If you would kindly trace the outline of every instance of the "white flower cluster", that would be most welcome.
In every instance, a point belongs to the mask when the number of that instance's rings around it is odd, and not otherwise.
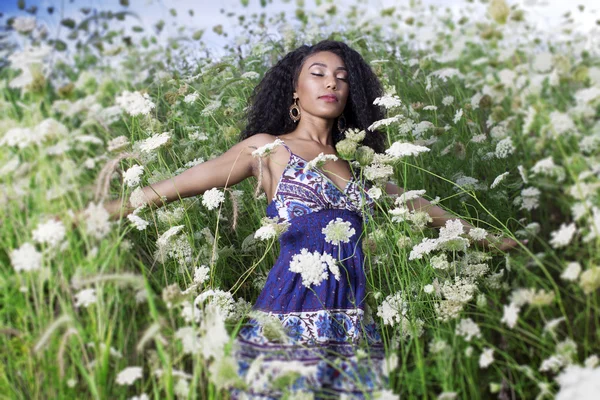
[[[397,95],[385,95],[375,99],[373,103],[375,105],[379,105],[385,107],[386,109],[390,109],[398,107],[402,105],[402,103],[400,99]]]
[[[402,292],[397,292],[387,296],[380,306],[378,306],[377,316],[381,317],[386,325],[394,325],[394,323],[404,323],[406,320],[406,315],[408,311],[408,306],[407,302],[403,300],[403,296]]]
[[[126,90],[119,96],[115,99],[117,104],[123,111],[127,112],[130,116],[144,115],[148,115],[151,110],[155,108],[155,104],[150,100],[150,96],[146,93],[142,94],[139,92],[131,92]]]
[[[325,154],[322,152],[313,159],[308,162],[307,163],[304,170],[308,171],[312,170],[316,168],[321,168],[326,162],[330,161],[334,161],[339,160],[337,156],[333,154]]]
[[[378,129],[379,127],[384,126],[388,126],[392,124],[393,123],[400,121],[400,120],[402,116],[401,115],[397,115],[397,116],[392,117],[376,121],[370,125],[370,126],[366,129],[370,131],[374,131]]]
[[[389,179],[393,174],[393,167],[390,165],[385,165],[377,163],[373,163],[373,164],[366,166],[364,172],[365,177],[369,180],[378,180],[385,181]]]
[[[260,147],[252,152],[252,156],[255,157],[265,157],[270,155],[276,147],[283,144],[284,143],[281,139],[277,138],[273,143],[269,143]]]
[[[225,199],[224,193],[217,188],[212,188],[212,189],[205,191],[202,196],[202,204],[210,210],[217,208]]]
[[[347,243],[349,242],[351,237],[355,234],[355,229],[351,225],[350,221],[345,221],[339,217],[334,220],[330,221],[325,228],[322,228],[322,232],[325,236],[325,241],[334,245],[338,245],[342,242]]]
[[[194,103],[199,98],[199,94],[196,92],[185,95],[183,100],[185,103],[190,104]]]
[[[143,375],[142,372],[142,367],[136,367],[128,367],[123,370],[117,375],[116,382],[119,385],[132,385],[137,379],[141,379]]]
[[[82,290],[75,294],[75,307],[87,307],[97,302],[96,290],[93,288],[82,289]]]
[[[12,250],[10,254],[11,263],[16,272],[26,271],[32,271],[39,270],[42,265],[42,255],[35,247],[32,243],[27,242],[23,244],[17,249]]]
[[[164,132],[160,134],[155,134],[149,138],[146,139],[140,142],[139,145],[140,151],[146,153],[150,153],[154,150],[166,144],[170,141],[171,137],[169,132]]]
[[[116,137],[108,142],[107,149],[110,152],[122,149],[128,145],[129,145],[129,139],[125,136],[121,135],[121,136]]]
[[[490,189],[494,189],[499,183],[503,181],[505,177],[509,174],[508,170],[507,172],[505,172],[496,177],[493,182],[490,186]]]
[[[456,335],[462,336],[465,340],[465,341],[470,342],[474,338],[481,338],[481,332],[479,326],[470,318],[465,319],[461,319],[457,325],[455,331]]]
[[[543,175],[556,178],[557,182],[563,182],[566,176],[564,168],[555,164],[551,156],[538,161],[531,169],[532,175]]]
[[[365,130],[360,130],[357,128],[350,128],[345,131],[345,138],[354,142],[359,143],[365,138],[366,134]]]
[[[144,230],[149,226],[149,222],[143,219],[137,215],[135,214],[131,214],[127,215],[128,220],[134,225],[136,229],[140,231]]]
[[[144,167],[136,164],[131,167],[123,172],[123,178],[125,183],[130,187],[134,187],[140,184],[141,179],[144,169]]]
[[[562,223],[559,230],[551,232],[551,236],[550,243],[554,249],[564,247],[568,246],[575,234],[577,229],[575,223],[566,224]]]
[[[109,219],[110,215],[101,202],[98,204],[91,202],[85,210],[84,213],[86,229],[86,232],[97,239],[102,239],[110,232],[111,224]]]
[[[65,138],[68,134],[68,130],[65,125],[51,118],[48,118],[43,121],[33,128],[33,129],[25,127],[17,127],[9,129],[0,140],[0,145],[4,145],[14,147],[21,149],[27,148],[31,145],[39,145],[48,139],[53,138]]]
[[[534,187],[528,187],[521,190],[521,195],[515,198],[512,204],[520,205],[520,209],[525,209],[531,211],[539,206],[539,196],[541,195],[541,191]]]
[[[575,124],[569,115],[558,111],[554,111],[550,113],[550,127],[554,137],[565,135],[571,133],[576,133],[578,132]]]
[[[496,146],[495,154],[496,158],[502,159],[506,158],[514,152],[515,148],[510,137],[507,137],[498,142]]]
[[[421,153],[430,151],[430,149],[424,146],[415,145],[410,143],[402,142],[394,142],[390,148],[386,149],[385,153],[394,157],[398,159],[408,156],[418,155]]]
[[[262,226],[255,233],[254,238],[261,240],[269,240],[277,237],[286,232],[290,225],[289,221],[284,221],[278,224],[278,218],[274,217],[275,218],[264,217],[261,222],[262,222]]]
[[[66,230],[64,225],[62,221],[58,221],[53,219],[50,219],[44,223],[39,224],[36,229],[32,233],[33,239],[38,243],[43,244],[47,244],[51,247],[55,247],[62,242],[66,234]]]
[[[600,367],[583,367],[576,365],[570,365],[565,368],[563,372],[556,377],[556,380],[560,386],[560,388],[556,395],[556,400],[569,400],[573,399],[588,400],[596,399],[600,390]]]
[[[335,279],[339,281],[340,277],[340,272],[335,260],[329,253],[319,253],[318,251],[310,252],[306,248],[302,248],[299,254],[295,254],[291,259],[289,270],[293,272],[300,273],[302,277],[302,282],[304,286],[309,287],[312,285],[319,285],[324,280],[328,278],[328,273],[330,272],[334,275]]]

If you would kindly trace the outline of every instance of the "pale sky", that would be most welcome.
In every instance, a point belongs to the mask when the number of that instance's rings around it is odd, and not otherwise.
[[[131,0],[128,9],[140,15],[143,25],[149,29],[161,18],[167,22],[164,31],[170,36],[177,36],[176,27],[169,23],[175,20],[195,30],[204,29],[203,41],[219,55],[223,45],[233,39],[234,27],[230,26],[238,19],[227,17],[220,10],[230,11],[247,14],[266,12],[269,16],[283,11],[290,16],[290,21],[296,18],[292,15],[296,7],[296,0],[273,0],[264,8],[260,6],[260,0],[248,0],[249,5],[245,8],[239,0]],[[600,18],[599,0],[507,0],[509,5],[518,4],[529,14],[528,20],[534,22],[537,26],[550,32],[561,22],[564,13],[571,11],[577,22],[577,29],[590,30]],[[27,6],[35,5],[39,6],[38,17],[47,23],[52,34],[59,28],[61,3],[65,5],[64,16],[73,16],[76,20],[81,18],[80,7],[87,7],[116,11],[126,9],[120,6],[118,0],[76,0],[72,2],[52,0],[27,0]],[[476,0],[472,3],[462,0],[421,0],[423,4],[449,8],[455,11],[468,5],[477,7],[479,14],[472,17],[483,17],[487,6]],[[368,5],[369,12],[377,13],[379,9],[410,4],[408,0],[362,0],[361,5]],[[27,15],[24,11],[16,10],[16,0],[4,0],[0,6],[0,11],[4,12],[4,18],[13,15]],[[212,26],[223,24],[224,31],[233,32],[226,38],[218,35],[212,31]],[[348,6],[356,4],[356,0],[335,0],[339,11]],[[315,0],[305,0],[305,10],[315,6]],[[46,8],[53,4],[56,10],[53,15],[48,15]],[[174,19],[169,12],[172,7],[178,11],[178,16]],[[576,7],[581,4],[586,7],[582,13]],[[194,17],[188,15],[189,9],[194,9]],[[139,23],[133,19],[129,19],[133,26]],[[66,28],[62,27],[62,33],[67,32]],[[274,30],[273,35],[279,35]]]

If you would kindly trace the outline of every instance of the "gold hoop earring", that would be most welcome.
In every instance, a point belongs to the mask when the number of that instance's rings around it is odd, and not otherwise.
[[[338,117],[337,125],[338,131],[343,134],[346,128],[346,120],[343,114],[341,114],[340,117]]]
[[[295,98],[294,100],[294,104],[290,107],[289,112],[290,116],[293,121],[293,122],[297,122],[300,120],[301,112],[299,107],[297,103],[298,102],[298,98]],[[296,112],[296,114],[294,114],[294,109]]]

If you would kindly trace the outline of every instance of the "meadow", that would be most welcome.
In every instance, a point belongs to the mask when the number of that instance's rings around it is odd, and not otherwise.
[[[125,4],[113,13],[86,14],[62,23],[70,38],[58,41],[45,30],[33,14],[4,20],[0,77],[0,398],[222,399],[234,388],[253,384],[237,377],[231,346],[278,255],[278,226],[264,217],[267,199],[254,178],[156,208],[140,205],[129,216],[113,220],[101,204],[116,199],[138,199],[141,189],[222,154],[239,140],[250,95],[266,71],[291,49],[325,39],[342,40],[360,52],[384,84],[386,93],[379,101],[388,116],[373,125],[387,134],[388,156],[350,151],[354,173],[373,181],[381,189],[388,180],[427,199],[495,237],[510,237],[522,243],[510,252],[476,247],[474,238],[449,225],[438,230],[426,227],[422,212],[408,212],[403,201],[373,190],[377,214],[364,227],[365,268],[369,283],[369,307],[385,338],[390,387],[376,395],[380,399],[594,399],[600,391],[600,41],[568,28],[577,23],[576,15],[565,16],[565,31],[551,35],[530,27],[527,11],[506,0],[490,0],[485,20],[471,19],[467,1],[459,16],[412,2],[371,15],[358,5],[342,10],[326,0],[314,5],[298,1],[293,21],[283,16],[246,15],[243,8],[230,14],[243,31],[227,49],[228,54],[216,59],[202,41],[203,32],[183,29],[177,37],[164,38],[160,23],[150,29],[135,26],[130,34],[119,28],[132,19]],[[410,144],[428,148],[415,155],[399,156],[392,150]],[[310,393],[290,392],[287,399],[311,399]],[[298,373],[293,370],[277,380],[283,386]],[[277,27],[280,37],[267,34],[265,26]],[[168,22],[178,23],[175,9]]]

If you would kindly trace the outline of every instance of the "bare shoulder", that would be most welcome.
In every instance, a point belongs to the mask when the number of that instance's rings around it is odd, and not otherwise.
[[[258,148],[267,144],[273,143],[277,138],[277,136],[266,133],[257,133],[243,140],[243,141],[247,146],[252,147]]]

